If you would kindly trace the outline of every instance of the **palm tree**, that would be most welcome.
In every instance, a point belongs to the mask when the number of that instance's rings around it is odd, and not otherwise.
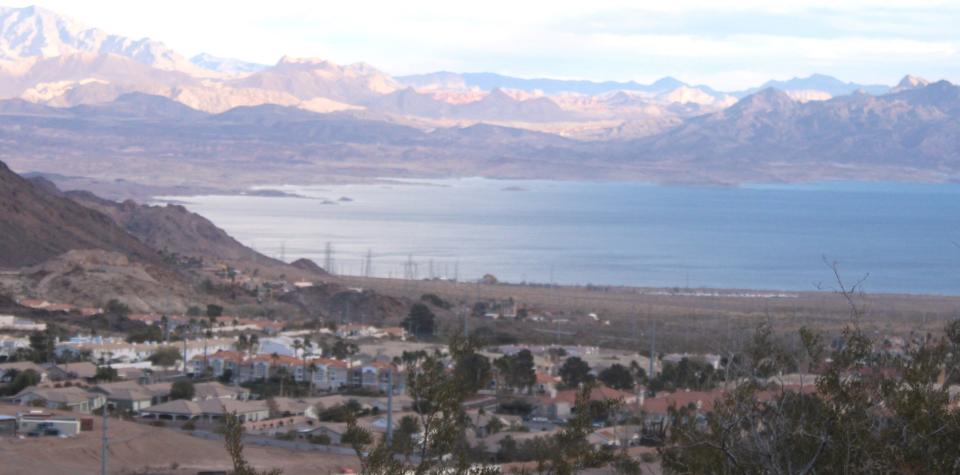
[[[277,369],[277,374],[280,375],[280,396],[283,397],[284,390],[284,386],[283,375],[280,370],[279,366]],[[279,355],[275,352],[271,353],[271,358],[274,368],[278,366]]]
[[[315,362],[311,361],[308,366],[309,372],[309,396],[312,397],[315,391],[315,374],[318,368]]]
[[[247,352],[250,344],[248,339],[245,334],[240,334],[237,339],[234,345],[238,352],[245,353]]]
[[[254,334],[252,334],[249,339],[249,353],[251,354],[255,352],[258,352],[259,348],[259,339],[258,335]]]
[[[168,342],[169,336],[169,318],[165,314],[161,316],[160,322],[162,327],[164,340],[165,343]]]

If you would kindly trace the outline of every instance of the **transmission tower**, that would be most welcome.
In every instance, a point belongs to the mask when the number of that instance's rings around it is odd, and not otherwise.
[[[407,280],[417,280],[417,270],[415,262],[413,260],[412,254],[410,254],[407,261],[404,265],[404,278]]]
[[[372,250],[368,250],[364,263],[362,272],[365,277],[369,278],[373,276],[373,261]]]
[[[327,242],[325,246],[325,251],[324,268],[328,273],[332,274],[336,274],[334,266],[334,252],[332,244],[333,243]]]

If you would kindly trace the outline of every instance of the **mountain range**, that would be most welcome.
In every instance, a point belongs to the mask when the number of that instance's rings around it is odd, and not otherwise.
[[[366,64],[339,65],[321,59],[285,57],[271,66],[202,53],[188,59],[157,40],[128,38],[103,32],[39,7],[0,8],[0,98],[19,98],[60,107],[108,101],[130,91],[162,95],[207,112],[221,112],[237,106],[265,104],[291,105],[320,112],[366,110],[373,113],[408,116],[432,120],[444,119],[525,122],[589,121],[622,119],[629,113],[600,101],[589,102],[587,111],[581,108],[582,101],[573,100],[568,96],[595,97],[627,91],[657,114],[683,116],[690,111],[675,111],[670,105],[696,102],[700,107],[691,113],[712,112],[764,87],[774,87],[793,93],[800,99],[823,99],[862,90],[877,94],[886,92],[886,86],[856,85],[820,75],[786,81],[772,81],[758,88],[727,93],[665,77],[652,83],[517,78],[491,73],[459,73],[443,72],[394,77]],[[488,105],[479,107],[482,111],[444,109],[476,102],[498,91],[514,91],[509,102],[495,98],[504,109],[490,112]],[[517,105],[533,95],[537,96],[539,105]],[[550,116],[559,109],[545,106],[546,100],[556,103],[566,113]],[[381,97],[408,88],[403,98]],[[544,113],[531,118],[530,108],[541,108]],[[438,104],[403,107],[432,101]]]
[[[113,197],[144,196],[164,190],[237,190],[255,184],[366,177],[478,175],[500,177],[589,178],[735,183],[754,179],[775,180],[905,176],[936,180],[953,179],[956,173],[954,128],[958,118],[951,103],[956,86],[909,76],[894,87],[849,83],[824,75],[769,82],[757,88],[725,92],[667,77],[650,83],[517,78],[491,73],[433,73],[396,77],[365,63],[341,65],[323,59],[284,57],[272,66],[203,54],[188,59],[157,41],[113,36],[38,7],[0,8],[0,156],[17,170],[45,173],[61,185],[96,189]]]

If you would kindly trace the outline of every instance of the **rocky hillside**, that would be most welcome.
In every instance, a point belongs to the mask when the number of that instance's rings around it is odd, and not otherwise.
[[[170,204],[163,206],[142,205],[130,200],[120,203],[100,198],[91,193],[74,191],[66,193],[68,197],[82,205],[111,217],[115,223],[150,247],[170,256],[190,257],[208,262],[222,262],[238,268],[266,271],[276,274],[298,275],[304,277],[314,277],[326,275],[320,268],[310,269],[289,265],[261,254],[243,245],[224,231],[202,216],[191,212],[182,206]]]
[[[0,162],[0,267],[21,267],[35,265],[71,250],[100,250],[118,252],[142,262],[160,264],[157,252],[116,225],[112,219],[104,214],[79,204],[15,174],[4,163]]]

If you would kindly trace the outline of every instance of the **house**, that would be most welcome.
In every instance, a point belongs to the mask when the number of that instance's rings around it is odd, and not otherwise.
[[[69,363],[61,365],[55,364],[50,364],[45,367],[49,379],[56,382],[76,379],[91,380],[96,376],[97,366],[89,362],[77,362],[75,363]]]
[[[273,399],[274,409],[279,417],[306,416],[308,412],[312,414],[314,413],[313,406],[308,400],[283,397],[278,397]]]
[[[297,437],[301,439],[308,439],[312,437],[326,436],[329,440],[331,445],[341,445],[343,436],[347,430],[347,423],[342,423],[322,422],[313,427],[308,426],[297,429]]]
[[[89,413],[105,405],[106,397],[102,394],[89,392],[81,388],[75,386],[59,388],[43,388],[32,386],[25,389],[8,399],[14,404],[36,406],[82,413]]]
[[[350,385],[350,373],[348,365],[345,361],[323,358],[318,359],[308,360],[308,366],[311,364],[314,370],[311,376],[314,387],[323,390],[337,390]]]
[[[18,414],[17,419],[18,432],[22,434],[40,436],[76,436],[81,431],[81,423],[77,418],[32,411],[31,412]]]
[[[0,330],[36,331],[45,331],[47,326],[45,323],[37,323],[31,320],[18,317],[11,315],[0,315]]]
[[[22,306],[33,309],[45,309],[49,307],[51,303],[47,301],[38,299],[19,299],[18,304]]]
[[[5,361],[17,354],[17,350],[22,349],[27,349],[30,347],[28,338],[24,337],[12,337],[4,335],[0,335],[0,361]]]
[[[211,399],[221,399],[246,400],[250,398],[250,392],[247,388],[227,386],[217,382],[194,383],[194,401],[199,401]]]
[[[138,411],[138,416],[145,420],[191,421],[213,423],[222,421],[227,414],[235,414],[241,422],[258,421],[269,419],[269,410],[266,401],[241,401],[226,399],[208,399],[199,402],[180,400],[175,400],[160,404]]]
[[[12,436],[16,434],[17,428],[17,418],[16,416],[0,414],[0,437],[8,436]]]
[[[385,393],[390,390],[392,384],[394,394],[402,393],[405,379],[393,364],[379,361],[374,361],[351,369],[350,376],[350,386],[361,387]]]
[[[92,390],[104,394],[111,410],[134,412],[169,400],[172,383],[159,383],[143,385],[133,381],[123,381],[114,383],[100,384]]]
[[[145,361],[159,349],[174,345],[160,342],[129,343],[121,339],[82,335],[71,338],[67,341],[57,343],[55,351],[59,357],[68,352],[75,353],[89,352],[92,361],[131,362],[140,362]],[[192,339],[175,345],[180,352],[185,352],[188,361],[195,355],[208,355],[220,350],[228,350],[233,348],[235,340],[231,338]]]
[[[558,378],[543,372],[536,372],[536,381],[533,389],[536,394],[547,395],[551,397],[555,397],[557,393]]]
[[[534,412],[537,416],[544,417],[554,420],[568,420],[575,409],[579,389],[557,391],[554,397],[546,396],[538,397],[534,406]],[[590,395],[590,401],[619,401],[624,404],[633,404],[637,402],[637,398],[635,394],[617,390],[604,385],[600,385],[593,388]]]
[[[238,352],[229,350],[219,350],[214,353],[205,357],[204,355],[197,355],[193,357],[191,361],[194,374],[202,374],[204,371],[204,363],[206,360],[206,366],[211,368],[213,377],[220,378],[229,373],[230,375],[237,376],[240,372],[240,367],[244,361],[244,355]]]
[[[615,426],[603,428],[595,431],[587,436],[587,442],[596,449],[605,448],[603,447],[612,448],[626,447],[638,443],[640,439],[640,427],[631,425],[625,426]]]

